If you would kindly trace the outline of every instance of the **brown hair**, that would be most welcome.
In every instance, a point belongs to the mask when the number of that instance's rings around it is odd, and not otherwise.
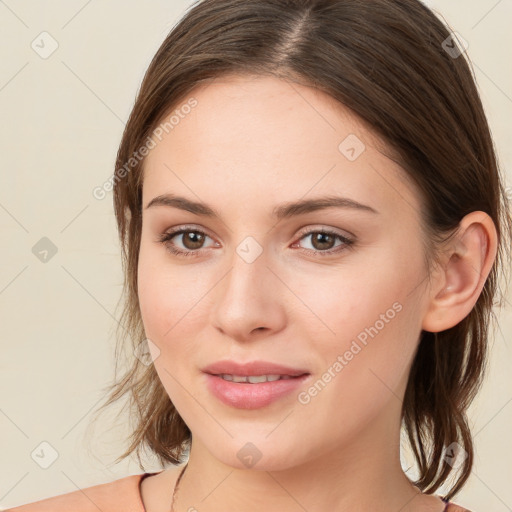
[[[472,312],[454,327],[439,333],[423,332],[412,366],[402,408],[403,424],[418,464],[419,478],[415,483],[423,492],[432,493],[445,482],[454,468],[444,460],[443,449],[457,441],[467,453],[458,479],[445,498],[454,497],[469,477],[473,463],[473,444],[466,412],[482,382],[486,363],[489,326],[498,289],[498,272],[508,267],[512,222],[489,128],[466,55],[456,56],[445,50],[450,31],[433,12],[416,0],[206,0],[195,3],[167,36],[147,69],[122,138],[117,156],[113,198],[122,249],[125,303],[118,329],[118,346],[128,350],[128,371],[108,388],[111,394],[102,409],[127,394],[130,399],[130,417],[136,419],[129,448],[117,461],[136,451],[140,465],[140,448],[149,448],[162,464],[182,462],[192,434],[166,394],[153,365],[146,366],[132,353],[145,338],[138,301],[137,270],[142,221],[142,187],[144,159],[135,161],[128,173],[125,166],[160,122],[195,86],[227,73],[274,76],[320,89],[350,109],[382,139],[418,190],[424,205],[422,216],[426,244],[425,259],[429,272],[436,261],[438,244],[454,234],[462,217],[475,210],[486,212],[494,221],[498,235],[498,255]]]

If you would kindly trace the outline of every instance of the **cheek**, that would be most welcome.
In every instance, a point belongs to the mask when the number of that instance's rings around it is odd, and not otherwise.
[[[318,371],[326,371],[341,359],[342,369],[337,365],[337,374],[342,375],[343,386],[352,386],[356,388],[367,386],[372,369],[378,374],[401,374],[401,369],[406,366],[414,348],[416,332],[415,310],[410,303],[410,298],[401,286],[382,286],[377,283],[369,288],[348,286],[341,292],[336,288],[310,298],[316,315],[309,325],[321,326],[310,328],[309,341],[312,345],[311,350],[319,353],[324,368]]]
[[[362,262],[361,265],[353,265],[332,270],[327,274],[311,276],[294,275],[294,293],[307,308],[298,304],[300,312],[307,314],[307,323],[310,327],[312,341],[322,339],[335,348],[340,350],[348,340],[357,337],[363,341],[369,336],[366,330],[377,324],[380,330],[389,330],[389,323],[396,323],[397,309],[401,309],[408,291],[404,285],[408,276],[401,274],[395,269],[374,263]],[[306,320],[297,318],[297,322],[304,324]]]
[[[157,333],[162,333],[162,323],[169,305],[167,303],[168,297],[162,294],[163,288],[161,285],[161,273],[156,265],[152,263],[150,258],[145,256],[145,252],[141,250],[138,267],[138,295],[140,310],[146,333],[149,338],[158,337]]]
[[[359,269],[353,268],[349,272],[342,269],[327,280],[316,280],[318,287],[312,287],[310,282],[302,286],[302,298],[315,314],[306,321],[309,332],[308,339],[311,344],[310,350],[319,354],[322,364],[318,371],[321,375],[319,389],[325,384],[326,391],[321,391],[328,410],[340,410],[338,398],[341,394],[345,397],[344,403],[360,410],[361,406],[358,401],[381,401],[391,396],[393,390],[399,388],[414,354],[420,330],[420,316],[417,302],[421,293],[421,286],[412,293],[422,269],[421,257],[409,253],[402,256],[410,262],[407,267],[397,258],[388,258],[389,263],[385,265],[376,261]]]
[[[316,344],[315,349],[323,363],[319,369],[316,378],[300,397],[301,411],[311,426],[322,430],[326,439],[339,440],[342,436],[346,442],[360,431],[363,426],[372,424],[384,411],[400,408],[402,396],[415,346],[415,336],[409,310],[400,300],[395,302],[395,308],[385,300],[378,300],[373,297],[375,301],[365,303],[364,313],[357,309],[344,321],[341,315],[334,325],[336,336],[325,337],[321,344]],[[352,306],[347,306],[347,312]],[[385,320],[380,317],[382,313]]]
[[[143,239],[138,262],[138,293],[140,308],[146,331],[150,331],[159,338],[172,326],[172,316],[179,313],[180,297],[182,291],[179,287],[180,283],[172,277],[178,273],[172,273],[166,259],[165,251],[158,247],[149,246],[149,241]]]
[[[206,311],[208,304],[208,290],[212,285],[208,286],[208,279],[198,279],[198,272],[193,265],[187,266],[171,265],[167,259],[164,251],[155,250],[151,251],[142,249],[139,257],[138,274],[138,293],[141,315],[147,337],[155,341],[165,356],[171,345],[173,354],[187,346],[185,343],[176,343],[176,340],[184,340],[193,339],[207,317]]]
[[[193,306],[204,293],[200,293],[193,281],[184,280],[182,270],[178,268],[171,269],[166,261],[159,261],[159,255],[146,253],[148,257],[141,251],[138,270],[138,291],[140,310],[146,336],[159,348],[158,356],[153,360],[154,367],[164,388],[177,407],[186,405],[187,395],[179,383],[186,380],[185,375],[192,367],[182,363],[193,360],[193,345],[188,341],[194,339],[198,326],[194,319],[197,314]]]

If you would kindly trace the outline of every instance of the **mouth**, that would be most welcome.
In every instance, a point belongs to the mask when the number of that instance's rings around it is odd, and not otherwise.
[[[299,377],[310,373],[307,369],[303,368],[292,367],[268,361],[257,360],[243,363],[227,360],[221,360],[207,366],[202,369],[203,372],[212,375],[218,376],[225,380],[233,382],[247,382],[252,383],[269,382]]]
[[[304,373],[295,376],[274,374],[254,375],[216,374],[203,373],[206,379],[205,384],[210,393],[225,405],[239,409],[260,409],[285,398],[294,392],[298,392],[301,387],[311,379],[311,373]]]
[[[222,374],[210,374],[219,377],[226,381],[238,383],[243,383],[256,384],[266,382],[272,382],[280,380],[285,380],[297,378],[303,375],[309,375],[306,373],[294,376],[288,375],[269,374],[267,375],[244,375]]]

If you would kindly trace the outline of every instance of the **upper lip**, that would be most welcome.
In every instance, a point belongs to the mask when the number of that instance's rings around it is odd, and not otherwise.
[[[207,366],[202,369],[202,371],[213,375],[226,374],[240,376],[278,375],[286,375],[294,377],[309,373],[306,369],[294,368],[287,366],[266,361],[260,361],[260,360],[243,363],[227,360],[221,360]]]

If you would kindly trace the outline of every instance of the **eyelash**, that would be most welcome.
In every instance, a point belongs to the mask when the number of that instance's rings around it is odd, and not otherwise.
[[[158,241],[166,246],[166,249],[171,253],[178,256],[191,257],[197,257],[206,249],[190,250],[185,251],[178,249],[169,243],[171,239],[178,235],[189,232],[198,233],[205,236],[209,236],[205,232],[199,229],[182,227],[170,232],[163,233],[159,236]],[[323,251],[308,249],[300,249],[309,254],[313,253],[321,257],[327,257],[341,252],[350,248],[354,243],[354,241],[336,232],[325,229],[317,229],[315,230],[311,230],[301,234],[299,241],[310,235],[319,233],[334,236],[343,242],[344,246],[335,250],[331,249],[327,251]]]

